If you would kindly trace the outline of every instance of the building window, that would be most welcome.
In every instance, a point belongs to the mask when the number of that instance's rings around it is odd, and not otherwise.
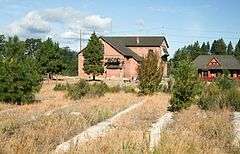
[[[120,58],[107,58],[106,61],[105,65],[107,69],[121,69],[121,65]]]

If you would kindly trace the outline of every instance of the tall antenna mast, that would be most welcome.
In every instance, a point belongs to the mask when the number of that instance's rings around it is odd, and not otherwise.
[[[82,31],[80,29],[80,53],[82,49]]]

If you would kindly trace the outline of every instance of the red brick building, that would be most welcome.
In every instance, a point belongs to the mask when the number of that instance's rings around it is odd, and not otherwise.
[[[168,53],[167,48],[169,47],[165,37],[161,37],[156,36],[150,37],[140,37],[135,36],[131,37],[99,37],[104,47],[104,65],[105,71],[102,77],[107,78],[116,78],[127,79],[131,80],[137,78],[137,68],[143,57],[147,55],[147,53],[151,50],[157,53],[165,63],[164,71],[164,75],[167,76],[167,61]],[[83,69],[84,57],[81,51],[78,56],[78,73],[81,78],[89,78],[89,76],[84,73]]]

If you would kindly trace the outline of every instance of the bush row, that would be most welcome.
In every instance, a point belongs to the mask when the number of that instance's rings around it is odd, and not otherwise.
[[[126,93],[136,93],[136,91],[134,87],[130,86],[124,86],[122,87],[118,85],[109,87],[106,83],[102,82],[96,82],[92,84],[91,84],[84,80],[81,80],[77,83],[72,85],[66,84],[68,85],[61,84],[57,84],[54,88],[55,91],[60,91],[67,90],[68,94],[68,96],[72,99],[76,100],[80,99],[84,97],[99,97],[104,96],[105,93],[117,93],[121,91],[125,92]]]

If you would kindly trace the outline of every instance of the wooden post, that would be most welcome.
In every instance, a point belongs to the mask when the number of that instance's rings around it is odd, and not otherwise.
[[[208,71],[208,77],[211,77],[211,73],[212,72]]]

